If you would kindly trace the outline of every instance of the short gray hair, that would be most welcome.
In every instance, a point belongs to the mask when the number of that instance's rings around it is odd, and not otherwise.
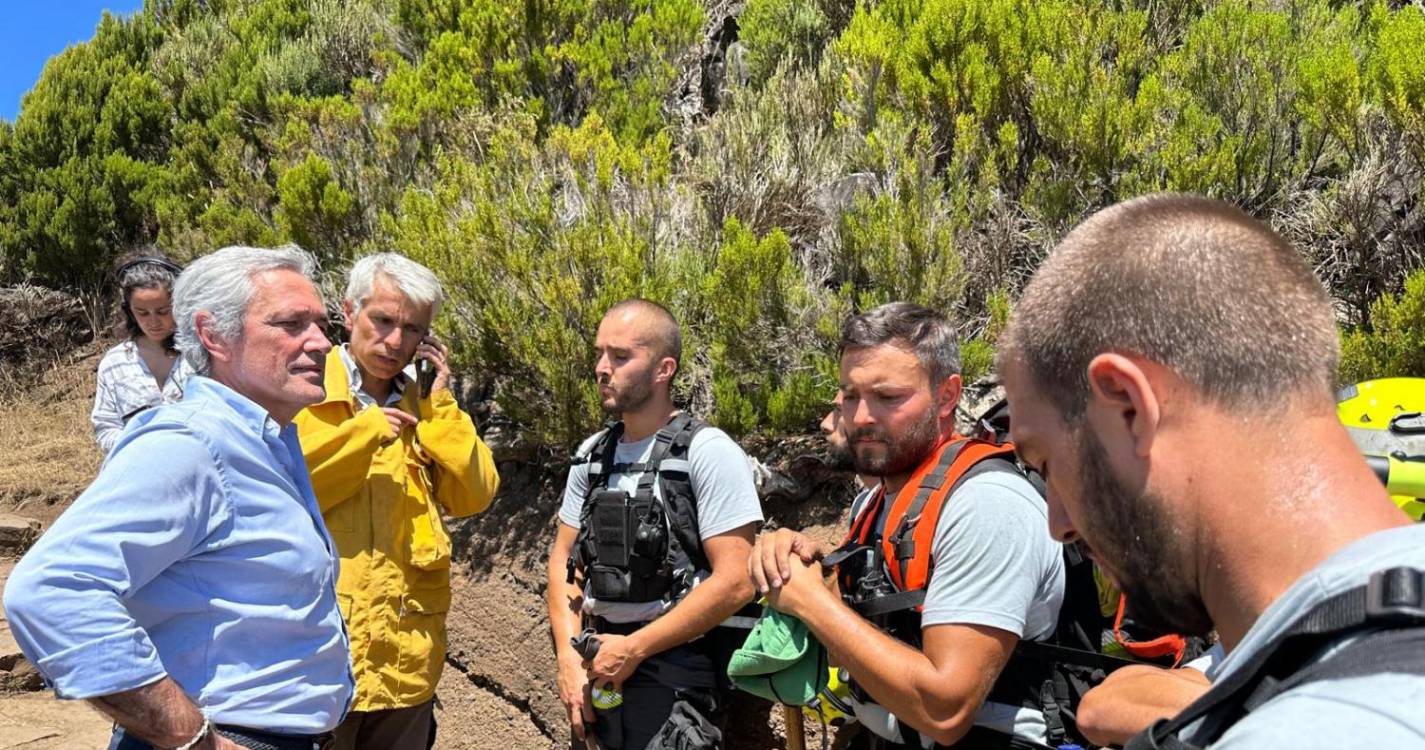
[[[378,276],[388,280],[410,302],[417,305],[430,305],[432,319],[437,314],[444,299],[444,292],[440,281],[430,269],[397,253],[379,253],[366,256],[355,262],[348,273],[348,281],[345,299],[353,304],[353,314],[359,311],[362,305],[371,295]]]
[[[886,345],[898,346],[914,353],[921,366],[927,371],[932,389],[952,376],[960,374],[961,363],[957,338],[947,318],[939,312],[915,303],[900,301],[887,303],[869,311],[851,317],[843,324],[838,354],[843,356],[848,350]]]
[[[1165,366],[1220,406],[1258,408],[1293,394],[1331,395],[1340,352],[1331,299],[1303,257],[1268,227],[1227,203],[1193,195],[1157,194],[1137,198],[1100,211],[1073,230],[1043,263],[1021,296],[1000,339],[997,366],[1022,365],[1065,422],[1076,423],[1085,411],[1089,393],[1088,365],[1098,354],[1111,352],[1133,354]]]
[[[220,249],[191,263],[179,276],[173,287],[172,308],[176,326],[175,346],[196,373],[206,375],[211,372],[211,359],[197,334],[196,317],[199,312],[207,312],[212,316],[214,332],[225,340],[234,341],[240,337],[247,308],[255,289],[251,279],[258,274],[276,270],[296,271],[309,279],[314,279],[316,264],[311,254],[293,244],[274,249],[234,246]]]

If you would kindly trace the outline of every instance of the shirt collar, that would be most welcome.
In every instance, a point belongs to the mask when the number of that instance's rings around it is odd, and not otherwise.
[[[185,387],[185,400],[193,400],[201,398],[211,398],[228,406],[247,424],[258,434],[279,438],[283,430],[263,407],[227,386],[209,377],[195,374],[189,378]]]
[[[336,349],[347,375],[349,388],[352,397],[360,406],[364,407],[376,404],[375,399],[362,390],[362,377],[361,372],[354,357],[349,350],[349,344],[344,343]],[[407,374],[404,369],[393,378],[391,385],[391,391],[388,395],[384,406],[393,406],[401,401],[408,378]]]

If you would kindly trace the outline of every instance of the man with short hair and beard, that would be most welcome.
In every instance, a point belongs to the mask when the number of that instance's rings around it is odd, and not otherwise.
[[[839,405],[857,473],[880,478],[879,486],[862,493],[852,508],[852,535],[836,556],[845,556],[838,570],[846,603],[822,583],[820,545],[801,533],[785,529],[761,536],[749,562],[749,573],[772,607],[801,619],[828,650],[832,662],[847,669],[855,686],[852,705],[864,728],[854,747],[922,748],[966,742],[969,746],[1041,747],[1051,738],[1035,693],[1044,682],[1021,670],[1003,671],[1020,639],[1040,640],[1053,634],[1063,597],[1065,574],[1060,546],[1045,532],[1046,504],[1025,477],[991,445],[953,436],[954,414],[961,390],[958,349],[951,326],[942,315],[919,305],[897,301],[853,317],[842,327]],[[917,557],[935,561],[921,589],[890,573],[904,561],[883,551],[904,529],[891,518],[933,485],[943,501],[938,514],[925,507],[925,526],[903,537],[920,545]],[[921,590],[923,612],[911,607],[863,616],[854,607],[891,601]]]
[[[1151,747],[1276,748],[1425,748],[1425,676],[1421,571],[1425,569],[1425,527],[1412,525],[1388,497],[1337,418],[1333,390],[1339,352],[1332,302],[1302,257],[1275,233],[1231,205],[1191,195],[1151,195],[1105,209],[1069,233],[1027,286],[1000,341],[997,363],[1013,410],[1012,433],[1019,453],[1047,482],[1051,532],[1062,541],[1083,541],[1144,618],[1172,631],[1202,635],[1215,626],[1228,654],[1210,673],[1215,688],[1174,722],[1154,728]],[[1275,652],[1268,679],[1262,661]]]
[[[709,738],[723,717],[728,687],[727,658],[746,632],[719,627],[751,600],[753,592],[745,574],[747,557],[762,515],[748,458],[724,432],[682,414],[672,402],[671,385],[679,364],[680,336],[677,323],[665,308],[648,300],[631,299],[611,307],[597,330],[595,372],[602,409],[620,420],[582,443],[571,468],[549,560],[547,602],[559,667],[559,691],[576,738],[583,739],[591,723],[601,748],[643,750],[659,735],[658,747],[703,748],[717,744],[686,744],[695,733]],[[622,693],[622,707],[603,705],[595,712],[590,687]],[[583,653],[570,643],[585,623],[597,633]]]

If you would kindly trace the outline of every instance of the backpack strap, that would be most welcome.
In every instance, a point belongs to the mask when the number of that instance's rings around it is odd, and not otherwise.
[[[686,474],[690,472],[691,466],[686,457],[693,433],[702,425],[695,425],[695,420],[685,413],[679,412],[662,428],[655,435],[655,443],[646,462],[635,465],[628,465],[628,471],[642,471],[637,487],[636,492],[640,494],[646,491],[651,492],[655,482],[660,480],[664,473],[676,472]],[[679,454],[679,458],[670,458],[670,454]]]
[[[640,496],[647,492],[660,503],[669,526],[669,549],[675,580],[670,595],[676,602],[690,589],[695,579],[707,573],[711,567],[702,548],[697,503],[691,484],[691,444],[694,436],[709,425],[680,411],[655,435],[655,444],[646,463],[649,467],[640,477],[636,491]],[[659,487],[654,491],[655,481]]]
[[[587,464],[587,489],[585,499],[586,510],[590,500],[599,490],[604,489],[610,476],[615,473],[615,456],[617,447],[624,433],[624,425],[620,420],[607,425],[595,438],[588,451],[584,454],[575,458],[575,463],[583,462]]]
[[[924,588],[929,580],[932,560],[931,550],[942,507],[948,498],[980,463],[988,459],[1013,455],[1014,447],[1008,444],[998,445],[978,440],[961,439],[951,441],[942,446],[933,463],[918,470],[912,480],[915,491],[907,494],[904,487],[894,501],[887,516],[882,541],[882,548],[892,582],[899,591]],[[929,524],[920,522],[929,517]]]
[[[1124,750],[1194,750],[1199,747],[1178,737],[1185,727],[1206,718],[1197,738],[1210,745],[1243,716],[1287,690],[1312,681],[1388,672],[1425,673],[1425,571],[1402,566],[1373,573],[1367,584],[1343,591],[1317,604],[1282,633],[1173,719],[1161,720],[1129,741]],[[1366,633],[1322,661],[1302,669],[1303,664],[1318,656],[1324,649],[1357,633]]]
[[[881,506],[885,499],[884,485],[878,484],[857,515],[851,519],[847,534],[843,540],[842,547],[866,544],[874,528],[876,516],[880,513]]]

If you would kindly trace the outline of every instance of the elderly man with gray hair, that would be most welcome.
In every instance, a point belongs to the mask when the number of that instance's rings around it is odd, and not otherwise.
[[[291,421],[300,409],[323,398],[326,311],[312,279],[313,260],[299,248],[268,249],[228,247],[195,261],[176,281],[173,300],[177,347],[195,371],[182,401],[149,410],[131,420],[95,480],[13,570],[3,601],[19,646],[62,698],[86,699],[116,721],[111,750],[238,747],[315,750],[346,714],[354,688],[346,634],[335,597],[336,562]]]
[[[469,516],[488,507],[500,483],[489,448],[479,439],[472,418],[460,409],[450,389],[446,347],[429,332],[444,293],[432,271],[398,254],[382,253],[358,259],[349,272],[343,311],[351,339],[326,357],[325,398],[299,413],[296,422],[317,498],[340,556],[339,601],[351,633],[352,662],[358,682],[351,713],[336,731],[332,750],[425,750],[433,733],[433,698],[445,660],[445,621],[450,602],[451,541],[441,516]],[[424,380],[415,375],[418,368],[429,373]]]

